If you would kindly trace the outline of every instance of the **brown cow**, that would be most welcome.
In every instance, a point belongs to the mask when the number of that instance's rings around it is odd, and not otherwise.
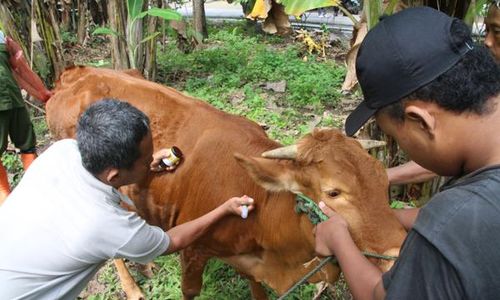
[[[256,200],[256,210],[245,220],[233,216],[223,219],[193,245],[182,251],[182,291],[185,298],[190,299],[199,294],[202,284],[202,273],[207,260],[212,257],[217,257],[228,263],[250,279],[254,298],[266,298],[266,294],[259,282],[264,283],[281,294],[318,263],[306,264],[315,258],[313,227],[306,216],[294,213],[294,193],[302,193],[318,201],[322,200],[335,209],[348,220],[353,238],[360,249],[381,254],[397,255],[405,232],[388,207],[387,180],[382,165],[365,152],[357,141],[346,137],[337,130],[317,130],[301,139],[294,159],[268,159],[260,157],[263,152],[280,147],[278,143],[269,139],[259,125],[245,118],[222,112],[201,101],[189,97],[173,89],[118,71],[80,67],[67,70],[63,73],[47,106],[47,119],[50,130],[56,139],[74,137],[77,118],[90,103],[105,97],[112,97],[129,102],[146,113],[150,117],[155,150],[176,144],[184,153],[185,159],[174,173],[152,174],[143,183],[126,187],[126,192],[134,201],[139,214],[152,224],[160,226],[165,230],[203,215],[234,195],[247,194]],[[340,273],[338,268],[329,264],[312,279],[334,282]],[[388,270],[391,262],[373,260],[383,270]]]

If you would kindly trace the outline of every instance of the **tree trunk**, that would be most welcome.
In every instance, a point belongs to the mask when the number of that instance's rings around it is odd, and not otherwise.
[[[55,13],[55,5],[54,0],[48,3],[49,6],[44,5],[40,0],[35,0],[34,2],[36,6],[36,17],[39,23],[39,27],[44,44],[46,53],[51,63],[53,78],[58,78],[66,66],[64,59],[58,23]]]
[[[99,3],[99,11],[101,12],[102,18],[102,24],[100,25],[103,25],[108,23],[108,12],[106,6],[107,8],[107,0],[101,0]]]
[[[143,73],[146,79],[153,81],[156,79],[156,63],[157,41],[157,37],[147,42],[145,46],[145,56],[144,71]],[[152,34],[150,33],[156,32],[158,25],[158,21],[163,22],[163,20],[160,21],[157,17],[149,17],[147,23],[147,34]],[[156,7],[163,8],[163,0],[156,0]]]
[[[47,2],[48,7],[45,8],[48,9],[44,12],[49,14],[48,15],[50,24],[53,29],[54,37],[55,37],[55,41],[62,41],[61,37],[60,33],[61,33],[59,25],[59,21],[57,17],[57,9],[56,2],[55,0],[51,0]]]
[[[77,17],[76,14],[78,13],[78,9],[80,0],[75,0],[77,1],[71,1],[71,10],[70,14],[71,18],[71,28],[75,31],[79,30],[78,29],[77,20],[76,22]]]
[[[133,55],[128,59],[131,60],[131,68],[135,68],[144,74],[145,61],[146,55],[146,44],[139,42],[148,35],[149,31],[144,32],[144,28],[145,26],[147,31],[148,27],[148,20],[152,19],[148,16],[146,17],[136,20],[133,27],[127,34],[131,34],[128,36],[129,40],[129,47],[134,47],[131,49],[136,49],[133,53],[129,51],[129,55]],[[148,9],[150,1],[144,1],[142,11],[146,11]],[[128,18],[127,23],[129,23],[132,21]],[[127,24],[127,28],[129,28],[130,24]]]
[[[22,48],[25,56],[28,61],[33,61],[38,72],[42,76],[51,83],[63,70],[65,66],[61,42],[58,38],[58,22],[54,14],[52,18],[49,14],[50,8],[40,0],[33,0],[32,5],[27,1],[6,1],[2,0],[0,3],[0,20],[3,24],[5,33],[17,41]],[[31,20],[36,23],[43,42],[39,44],[36,39],[32,46],[31,24]],[[32,6],[33,8],[33,17],[32,14]]]
[[[108,12],[109,20],[109,27],[121,36],[111,36],[112,60],[114,69],[126,69],[130,68],[130,65],[127,50],[127,45],[124,38],[126,36],[126,32],[125,28],[126,20],[125,4],[124,1],[118,0],[109,0],[107,8]]]
[[[99,3],[96,2],[96,0],[86,0],[84,1],[88,1],[88,7],[92,20],[95,24],[99,26],[103,26],[104,24],[103,15],[100,9]],[[108,4],[109,6],[109,1]]]
[[[30,27],[30,7],[19,4],[9,4],[8,2],[0,1],[0,21],[3,26],[5,34],[13,38],[22,47],[27,59],[29,59],[29,55]]]
[[[87,18],[87,0],[78,0],[78,18],[77,35],[77,39],[79,44],[82,45],[84,44],[86,36]]]
[[[204,5],[204,0],[193,0],[193,15],[194,29],[198,36],[199,36],[203,39],[201,40],[208,38],[208,33],[207,29],[205,12]],[[203,41],[197,41],[200,43]]]
[[[467,12],[469,6],[472,0],[424,0],[424,5],[434,8],[443,12],[449,15],[460,19],[464,18]]]
[[[70,23],[71,3],[73,1],[67,0],[62,0],[60,2],[62,10],[61,13],[61,29],[64,31],[71,31]]]

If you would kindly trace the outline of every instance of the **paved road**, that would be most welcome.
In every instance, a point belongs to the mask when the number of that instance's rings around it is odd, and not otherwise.
[[[347,35],[352,35],[352,21],[343,15],[335,16],[332,11],[328,11],[325,15],[319,15],[317,11],[307,12],[302,16],[302,20],[298,20],[291,15],[290,19],[292,26],[299,27],[320,28],[324,23],[328,28],[338,30]],[[228,20],[235,19],[241,19],[245,17],[241,7],[239,4],[230,4],[225,1],[210,1],[210,0],[205,3],[205,9],[207,18]],[[177,9],[183,16],[192,17],[192,4],[190,2],[177,8]],[[476,35],[484,35],[484,27],[481,18],[478,18],[478,23],[473,26],[473,33]],[[354,16],[359,19],[358,15]]]
[[[318,28],[323,24],[327,25],[330,28],[337,29],[345,33],[350,34],[352,31],[352,23],[350,19],[343,16],[335,16],[332,12],[328,11],[325,15],[320,15],[316,11],[312,12],[308,12],[304,14],[301,20],[298,20],[291,15],[290,20],[293,26],[305,26],[314,28]],[[224,19],[228,20],[235,19],[241,19],[245,17],[241,7],[239,4],[230,4],[225,1],[208,1],[205,5],[205,11],[207,18],[214,19]],[[176,9],[184,16],[191,17],[192,15],[192,3],[188,3]]]

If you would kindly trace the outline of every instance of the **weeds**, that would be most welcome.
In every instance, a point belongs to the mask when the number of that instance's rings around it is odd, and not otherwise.
[[[334,107],[338,102],[341,96],[338,92],[345,70],[333,62],[303,61],[300,57],[299,50],[292,45],[280,50],[258,42],[257,38],[245,38],[240,34],[225,30],[222,30],[209,39],[209,47],[199,50],[187,55],[178,51],[172,44],[166,52],[159,55],[160,75],[167,84],[178,83],[178,78],[185,79],[185,90],[191,93],[203,87],[209,87],[216,90],[211,94],[220,97],[228,96],[223,92],[249,84],[254,88],[258,88],[261,83],[284,80],[287,82],[287,90],[281,98],[281,104],[299,108],[310,104],[330,107]]]
[[[16,152],[12,151],[5,151],[1,158],[1,162],[11,176],[9,178],[11,190],[15,188],[21,179],[24,172],[21,160],[20,160],[19,156]]]
[[[233,28],[224,27],[212,33],[205,47],[186,54],[177,50],[174,44],[169,44],[165,52],[158,54],[159,73],[160,81],[206,101],[217,108],[227,112],[242,115],[259,123],[263,123],[270,127],[268,132],[271,138],[276,139],[285,144],[289,144],[309,130],[307,115],[321,114],[324,110],[334,108],[340,100],[339,90],[345,71],[344,67],[332,62],[303,61],[298,47],[281,43],[283,39],[278,37],[254,36],[246,36],[243,23]],[[287,88],[283,94],[264,90],[263,84],[285,80]],[[319,122],[318,126],[337,126],[342,125],[330,119]],[[241,99],[235,99],[234,95],[241,93]]]

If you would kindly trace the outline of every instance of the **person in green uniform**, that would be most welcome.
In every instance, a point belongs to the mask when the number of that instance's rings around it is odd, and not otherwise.
[[[45,87],[40,79],[28,66],[22,54],[21,48],[11,39],[5,37],[2,31],[0,31],[0,155],[4,153],[9,143],[8,138],[20,151],[21,159],[23,163],[23,169],[27,169],[36,156],[36,139],[32,124],[21,93],[20,87],[26,90],[29,94],[42,101],[47,101],[51,94]],[[0,163],[0,206],[4,201],[9,194],[10,190],[7,173],[4,166]]]

